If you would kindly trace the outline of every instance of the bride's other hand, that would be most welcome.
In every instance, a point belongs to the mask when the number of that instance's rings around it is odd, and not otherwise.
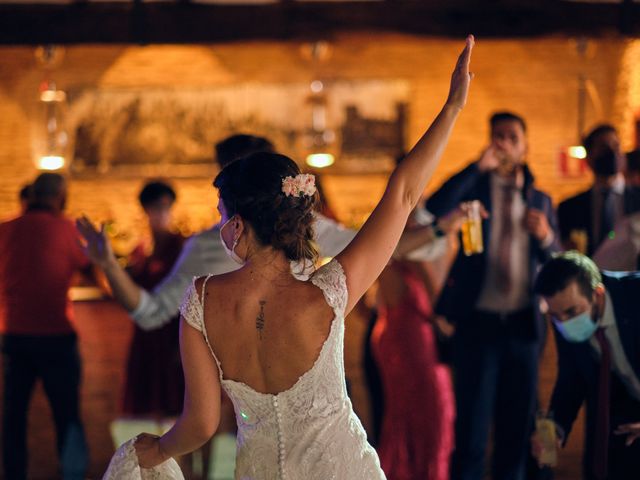
[[[160,437],[147,433],[143,433],[138,436],[134,444],[140,467],[145,468],[152,468],[166,461],[168,458],[162,451],[160,445]]]
[[[473,73],[469,72],[469,68],[472,50],[475,42],[473,35],[469,35],[466,39],[466,44],[458,59],[451,78],[449,95],[446,102],[446,105],[461,109],[466,105],[470,82],[473,77]]]
[[[114,254],[109,241],[105,233],[105,227],[102,223],[100,230],[97,230],[90,219],[86,216],[82,216],[76,220],[76,228],[86,243],[82,247],[85,253],[92,263],[104,269],[112,262],[116,261]]]

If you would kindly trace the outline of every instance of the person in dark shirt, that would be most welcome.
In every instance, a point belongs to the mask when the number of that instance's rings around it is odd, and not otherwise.
[[[587,154],[587,162],[594,174],[594,182],[589,189],[561,202],[558,207],[558,219],[562,244],[567,249],[575,249],[589,256],[593,255],[604,241],[612,237],[616,224],[625,216],[640,210],[640,188],[630,186],[626,184],[623,172],[625,163],[624,156],[621,151],[619,138],[614,126],[603,124],[593,129],[583,141]]]

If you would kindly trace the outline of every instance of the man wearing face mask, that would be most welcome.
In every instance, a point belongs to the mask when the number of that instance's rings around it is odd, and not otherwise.
[[[583,478],[590,480],[625,480],[637,477],[640,470],[640,363],[640,316],[636,300],[640,287],[640,272],[599,272],[593,260],[574,251],[557,255],[542,268],[535,283],[535,291],[542,296],[555,331],[558,356],[558,373],[549,408],[556,425],[560,444],[564,445],[581,406],[586,402],[586,439],[583,463]],[[534,455],[540,455],[543,447],[534,436],[532,444]]]
[[[640,210],[640,189],[626,186],[623,172],[625,164],[625,158],[620,149],[620,142],[615,128],[607,123],[594,128],[584,139],[583,143],[587,153],[587,162],[594,174],[594,182],[590,189],[560,203],[557,211],[562,242],[566,249],[576,249],[590,256],[594,253],[602,242],[612,237],[616,223],[624,216]]]
[[[536,311],[532,293],[533,276],[539,265],[548,259],[559,247],[555,230],[555,216],[549,196],[534,188],[534,178],[525,163],[527,151],[526,124],[521,117],[509,112],[499,112],[490,118],[491,142],[479,159],[447,181],[427,202],[427,209],[439,218],[445,215],[461,202],[478,199],[490,214],[481,227],[485,247],[482,253],[468,256],[460,249],[435,310],[457,326],[453,341],[456,403],[456,446],[452,462],[452,480],[479,480],[485,477],[484,462],[489,433],[494,425],[494,447],[493,478],[497,480],[519,478],[523,476],[537,388],[538,358],[543,338],[543,323]]]

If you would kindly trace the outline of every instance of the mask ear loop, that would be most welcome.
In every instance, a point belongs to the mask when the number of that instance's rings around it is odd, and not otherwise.
[[[603,301],[602,307],[599,303],[598,298],[598,294],[597,290],[594,290],[593,294],[595,298],[594,306],[593,304],[592,309],[592,320],[596,326],[600,327],[599,323],[604,315],[604,311],[606,304],[606,295],[603,291],[602,299],[602,303]]]
[[[600,306],[596,304],[595,306],[594,304],[595,310],[593,314],[593,320],[596,325],[597,325],[599,329],[600,327],[599,323],[601,319],[600,309],[601,310]],[[603,296],[603,302],[606,302],[606,298],[607,297]],[[604,304],[601,309],[604,310],[605,306]]]
[[[239,237],[240,239],[239,235],[237,238],[234,238],[233,245],[231,249],[233,251],[235,251],[235,249],[239,242]],[[239,222],[238,221],[237,218],[236,217],[235,222]],[[239,224],[237,223],[236,224],[236,229]]]

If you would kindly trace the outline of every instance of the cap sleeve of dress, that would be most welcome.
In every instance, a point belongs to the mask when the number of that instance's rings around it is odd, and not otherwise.
[[[326,301],[333,309],[336,314],[344,316],[345,310],[347,305],[348,295],[346,283],[346,277],[343,269],[339,262],[334,258],[327,264],[319,268],[312,276],[310,280],[323,291]]]
[[[192,327],[201,332],[203,331],[203,310],[196,290],[195,283],[197,278],[195,276],[190,285],[185,292],[180,308],[180,312],[185,321]]]

